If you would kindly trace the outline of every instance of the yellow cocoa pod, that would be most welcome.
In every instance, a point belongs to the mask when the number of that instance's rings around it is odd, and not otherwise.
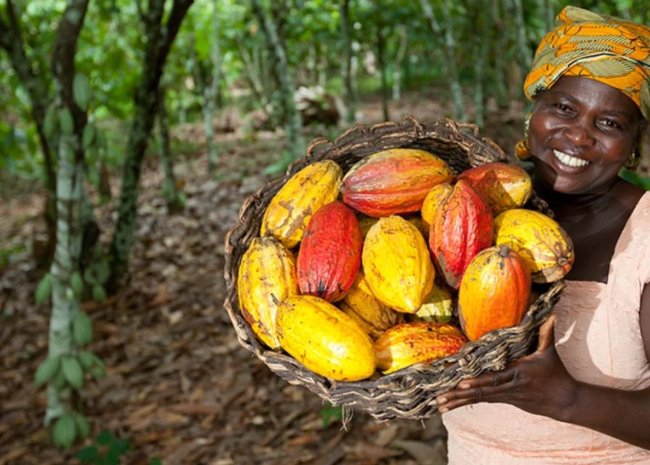
[[[280,349],[280,344],[276,329],[276,318],[278,304],[290,296],[299,294],[293,254],[274,238],[266,237],[253,239],[249,247],[242,257],[238,272],[238,298],[243,317],[250,324],[253,331],[263,343],[275,350]]]
[[[451,321],[453,309],[453,301],[452,294],[449,288],[443,285],[438,285],[438,283],[434,283],[433,289],[426,301],[414,315],[414,321],[437,322],[447,323]]]
[[[357,322],[373,339],[377,339],[384,332],[391,327],[403,322],[403,314],[395,311],[383,304],[375,298],[362,270],[359,270],[355,281],[345,297],[339,304],[339,308]]]
[[[569,272],[574,261],[574,250],[571,238],[558,223],[549,217],[539,212],[525,209],[511,209],[501,213],[494,220],[496,245],[505,245],[509,247],[522,257],[530,269],[533,283],[548,283],[560,280]]]
[[[426,242],[418,229],[402,217],[393,215],[379,220],[369,231],[365,240],[362,255],[362,262],[367,282],[376,298],[386,305],[398,311],[406,313],[415,313],[422,305],[431,291],[435,274]]]
[[[307,166],[292,176],[277,193],[270,202],[265,212],[261,226],[261,236],[271,235],[281,241],[283,245],[290,249],[296,246],[301,240],[313,214],[321,207],[337,199],[339,186],[342,178],[342,168],[332,160],[324,160]]]
[[[384,333],[375,343],[375,350],[377,358],[377,366],[384,374],[388,374],[416,363],[429,363],[437,359],[446,357],[455,354],[468,341],[459,329],[451,325],[444,323],[411,322],[395,326]]]
[[[339,381],[358,381],[369,377],[375,372],[376,362],[373,343],[368,334],[350,317],[328,302],[318,297],[305,295],[289,297],[279,306],[277,320],[277,329],[282,348],[307,368],[317,374]]]
[[[441,203],[450,196],[453,191],[453,186],[448,183],[443,183],[433,187],[429,192],[425,198],[421,211],[423,226],[427,231],[427,239],[428,237],[428,233],[430,226],[434,221],[436,211]]]

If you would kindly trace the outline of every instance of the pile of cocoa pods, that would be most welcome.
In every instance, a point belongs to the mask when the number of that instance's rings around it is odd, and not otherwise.
[[[572,240],[553,219],[526,206],[532,193],[531,180],[521,167],[500,163],[489,163],[455,174],[440,156],[418,149],[389,149],[367,156],[344,173],[340,165],[331,160],[316,161],[291,176],[270,201],[261,224],[260,236],[253,239],[240,263],[237,280],[239,308],[257,338],[272,350],[285,351],[314,373],[339,381],[355,381],[381,376],[417,363],[426,363],[455,353],[468,341],[477,340],[490,331],[519,324],[535,297],[531,283],[549,283],[562,279],[570,269],[574,258]]]

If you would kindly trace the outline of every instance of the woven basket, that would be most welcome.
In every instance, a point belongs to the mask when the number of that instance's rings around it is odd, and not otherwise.
[[[239,223],[230,230],[226,238],[225,278],[227,283],[227,297],[224,304],[242,346],[252,352],[275,373],[291,384],[304,386],[331,403],[365,411],[377,420],[382,421],[396,418],[421,419],[431,416],[437,411],[436,396],[453,388],[463,379],[477,376],[485,372],[500,370],[528,353],[540,325],[550,314],[564,286],[563,280],[548,286],[530,308],[519,326],[492,331],[476,341],[466,343],[457,354],[426,364],[416,364],[391,374],[360,382],[338,382],[313,373],[288,354],[271,351],[258,341],[240,312],[237,295],[237,278],[239,264],[252,239],[258,236],[264,212],[273,197],[292,175],[311,163],[326,159],[335,160],[343,169],[344,173],[359,160],[380,150],[392,148],[415,148],[430,151],[445,160],[456,174],[475,166],[490,162],[505,162],[506,158],[502,150],[490,140],[479,137],[476,125],[459,124],[445,118],[426,125],[407,115],[401,123],[383,123],[370,127],[356,125],[330,143],[327,139],[319,138],[312,141],[307,150],[307,155],[290,166],[285,176],[268,184],[245,201],[239,212]],[[545,202],[534,195],[528,207],[552,216]]]

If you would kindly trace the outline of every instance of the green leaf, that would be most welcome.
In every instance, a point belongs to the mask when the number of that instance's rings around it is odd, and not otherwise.
[[[131,444],[130,446],[130,442],[126,439],[120,439],[115,442],[113,446],[113,449],[117,451],[119,454],[123,454],[130,450]]]
[[[107,430],[102,430],[95,438],[95,442],[100,445],[109,446],[113,444],[116,440],[115,436],[109,431]]]
[[[76,457],[79,461],[89,463],[96,463],[99,456],[99,449],[95,446],[90,446],[82,449],[76,454]]]
[[[87,351],[79,351],[77,355],[77,359],[78,359],[82,367],[85,371],[87,371],[92,367],[95,362],[95,358],[96,358],[93,354]]]
[[[86,313],[82,311],[78,311],[74,318],[72,327],[73,331],[73,340],[77,346],[84,346],[93,341],[93,328],[92,321]]]
[[[87,123],[84,128],[82,136],[82,144],[84,151],[88,151],[92,147],[95,140],[95,127],[92,123]]]
[[[104,131],[98,128],[95,129],[95,133],[96,143],[97,147],[105,151],[107,150],[107,140]]]
[[[48,357],[37,369],[35,375],[35,385],[40,386],[46,383],[56,375],[60,368],[61,364],[61,356],[54,356],[52,357]]]
[[[74,271],[76,272],[73,272],[70,278],[70,283],[73,289],[77,296],[78,296],[82,295],[84,286],[83,281],[83,280],[79,271]]]
[[[107,465],[119,465],[120,463],[120,452],[114,449],[109,449],[104,456],[104,460],[103,463]]]
[[[58,390],[62,390],[66,385],[66,380],[62,370],[60,368],[54,376],[51,381],[51,385],[54,389]]]
[[[81,439],[85,439],[89,437],[90,433],[90,425],[86,419],[83,415],[79,413],[75,413],[74,417],[79,435]]]
[[[73,135],[74,131],[74,125],[72,113],[68,107],[64,107],[59,110],[59,122],[62,133],[66,135]]]
[[[154,457],[149,463],[149,465],[162,465],[162,460],[160,458],[156,457]]]
[[[57,419],[56,423],[53,430],[53,436],[54,444],[61,447],[68,448],[72,446],[77,436],[77,427],[73,415],[70,413],[66,413]]]
[[[97,379],[104,378],[106,375],[106,367],[103,361],[94,355],[94,361],[92,366],[90,367],[89,372],[93,377]]]
[[[109,279],[110,269],[108,261],[106,258],[103,258],[95,263],[94,263],[93,267],[95,270],[95,274],[97,278],[98,283],[101,284],[105,283]]]
[[[320,412],[322,423],[323,428],[327,428],[331,424],[337,421],[341,421],[343,417],[343,413],[342,406],[334,406],[328,402],[328,405],[322,408]]]
[[[35,298],[36,304],[40,305],[46,301],[51,295],[52,291],[52,284],[51,277],[50,273],[46,273],[43,277],[39,282],[35,294]]]
[[[56,108],[54,105],[50,105],[47,109],[44,118],[44,126],[43,130],[47,138],[51,138],[55,137],[58,131],[59,127]]]
[[[67,356],[62,359],[62,371],[66,381],[73,387],[80,390],[83,386],[83,382],[84,378],[83,374],[83,370],[77,358],[71,356]]]
[[[92,291],[92,299],[98,302],[102,302],[105,301],[107,297],[106,294],[104,287],[98,284],[93,286]]]
[[[74,77],[73,84],[73,99],[77,104],[84,112],[87,111],[91,96],[91,92],[89,83],[88,79],[85,75],[81,73],[77,73]]]

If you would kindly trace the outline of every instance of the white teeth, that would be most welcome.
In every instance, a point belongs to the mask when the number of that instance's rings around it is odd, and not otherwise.
[[[571,156],[557,150],[553,150],[555,156],[559,160],[564,164],[573,167],[580,167],[588,165],[590,163],[589,161],[580,159],[576,157]]]

